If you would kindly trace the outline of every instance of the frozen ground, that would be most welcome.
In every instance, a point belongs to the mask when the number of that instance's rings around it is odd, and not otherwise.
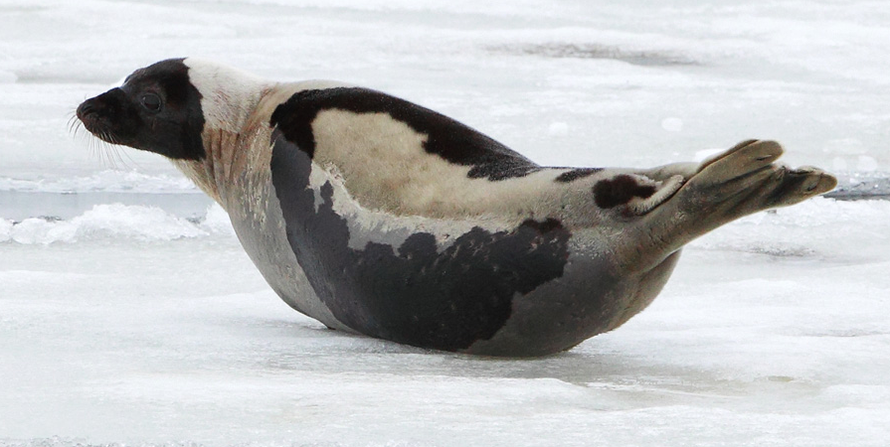
[[[274,79],[336,78],[392,92],[465,121],[544,164],[647,166],[693,158],[748,137],[773,138],[786,144],[789,164],[815,164],[839,173],[847,191],[862,195],[890,193],[890,56],[890,4],[878,1],[752,1],[736,7],[691,0],[611,2],[586,0],[421,2],[413,0],[0,1],[0,446],[73,446],[78,444],[316,446],[887,446],[890,435],[890,201],[817,199],[793,208],[755,215],[716,231],[688,247],[668,287],[649,309],[615,332],[594,338],[565,354],[537,360],[491,360],[424,351],[332,332],[289,309],[271,292],[241,250],[223,215],[159,158],[130,151],[108,152],[68,133],[69,115],[82,99],[97,94],[135,68],[166,57],[192,55],[219,59]]]

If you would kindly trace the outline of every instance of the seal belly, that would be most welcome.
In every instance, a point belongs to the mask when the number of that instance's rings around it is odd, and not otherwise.
[[[226,208],[236,233],[243,248],[269,285],[289,306],[302,313],[318,320],[331,329],[353,331],[336,319],[328,308],[317,297],[287,242],[285,222],[282,216],[281,207],[271,183],[268,170],[256,172],[247,171],[242,173],[236,184],[239,190],[233,192],[240,200],[229,201]]]
[[[620,273],[607,251],[591,250],[589,245],[580,241],[586,239],[583,234],[576,234],[570,244],[570,256],[561,278],[544,284],[531,293],[514,298],[511,318],[492,339],[479,341],[465,351],[473,354],[522,357],[547,355],[568,350],[593,336],[613,330],[649,305],[665,285],[677,261],[679,252],[670,256],[656,268],[639,274]]]

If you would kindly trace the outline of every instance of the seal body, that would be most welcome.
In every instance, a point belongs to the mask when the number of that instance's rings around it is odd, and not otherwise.
[[[566,350],[594,335],[614,329],[647,306],[664,286],[685,243],[723,224],[759,210],[792,204],[834,188],[834,178],[815,168],[790,169],[774,163],[783,152],[777,142],[748,140],[702,163],[682,163],[649,169],[543,168],[488,137],[448,117],[384,93],[333,82],[272,83],[229,68],[194,59],[174,59],[138,70],[120,87],[81,103],[77,115],[89,131],[106,141],[156,152],[169,158],[228,212],[242,245],[272,288],[291,306],[333,328],[427,348],[500,356],[540,356]]]

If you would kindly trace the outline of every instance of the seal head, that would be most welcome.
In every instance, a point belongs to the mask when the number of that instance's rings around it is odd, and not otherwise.
[[[201,107],[201,94],[189,80],[188,69],[183,59],[169,59],[139,70],[127,77],[123,85],[83,102],[77,109],[76,114],[86,129],[99,138],[109,143],[127,146],[156,153],[175,160],[199,160],[206,157],[201,135],[204,127],[204,119]]]

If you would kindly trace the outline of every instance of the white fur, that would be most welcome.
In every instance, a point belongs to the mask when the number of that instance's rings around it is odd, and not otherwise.
[[[253,112],[262,95],[274,84],[247,72],[195,58],[188,58],[184,62],[189,69],[189,80],[202,95],[201,103],[205,120],[205,126],[226,131],[237,132],[241,130]]]
[[[423,145],[429,137],[385,113],[355,113],[337,109],[321,111],[312,125],[316,143],[314,161],[319,167],[341,178],[346,188],[363,207],[397,215],[455,219],[495,219],[515,225],[529,218],[579,218],[578,224],[595,225],[605,211],[599,210],[593,205],[592,184],[619,174],[631,174],[642,184],[650,184],[660,188],[650,199],[636,199],[628,205],[636,213],[648,212],[676,191],[682,183],[682,176],[663,183],[623,170],[603,170],[588,177],[565,183],[555,181],[556,177],[570,169],[543,169],[525,176],[493,181],[486,178],[468,178],[471,167],[455,164],[425,150]]]
[[[416,217],[425,220],[412,225],[437,226],[433,233],[442,236],[479,225],[494,231],[517,225],[528,219],[557,218],[570,225],[588,227],[613,221],[614,210],[602,210],[593,205],[592,184],[619,174],[632,174],[643,184],[652,184],[660,189],[649,199],[634,198],[626,208],[635,213],[646,213],[673,194],[683,184],[681,176],[662,183],[626,170],[607,170],[567,183],[555,182],[556,177],[570,169],[543,169],[525,176],[495,181],[484,178],[468,178],[471,167],[455,164],[425,150],[423,146],[428,137],[385,113],[356,113],[335,109],[322,110],[312,123],[316,145],[311,179],[315,190],[328,180],[336,185],[335,208],[343,215],[351,215],[355,225],[368,227],[406,225],[407,221],[389,221]],[[275,107],[300,90],[339,87],[347,84],[328,81],[311,81],[289,84],[275,84],[241,71],[189,57],[186,61],[191,82],[201,92],[205,123],[205,136],[217,131],[239,135],[245,132],[260,132],[264,135],[272,135],[267,123]],[[176,165],[212,195],[219,198],[218,172],[228,172],[230,167],[207,166],[208,160],[195,166]],[[207,150],[217,152],[212,159],[227,165],[234,164],[240,154],[228,153],[242,148],[214,147]],[[449,223],[438,226],[425,219],[439,219]],[[269,169],[254,165],[251,169]],[[267,161],[267,154],[258,158]]]
[[[327,183],[331,183],[333,190],[333,211],[346,219],[350,234],[349,247],[356,249],[363,249],[369,241],[398,247],[411,235],[420,232],[434,235],[440,250],[447,248],[458,237],[466,233],[475,227],[479,227],[491,232],[505,231],[515,229],[515,223],[492,218],[460,219],[431,218],[418,215],[399,216],[389,212],[378,210],[364,206],[351,195],[343,181],[342,177],[314,163],[310,176],[310,186],[316,195],[316,209],[320,204],[322,199],[319,190]]]
[[[555,175],[546,171],[533,174],[526,177],[492,182],[486,178],[472,179],[467,176],[472,167],[454,164],[437,155],[428,152],[422,147],[428,136],[384,113],[359,114],[340,110],[326,110],[319,114],[312,126],[316,141],[315,162],[326,170],[334,169],[341,175],[348,190],[358,192],[355,197],[363,206],[400,215],[455,218],[513,215],[517,218],[529,215],[543,196],[547,197]],[[527,194],[533,191],[534,199]]]

